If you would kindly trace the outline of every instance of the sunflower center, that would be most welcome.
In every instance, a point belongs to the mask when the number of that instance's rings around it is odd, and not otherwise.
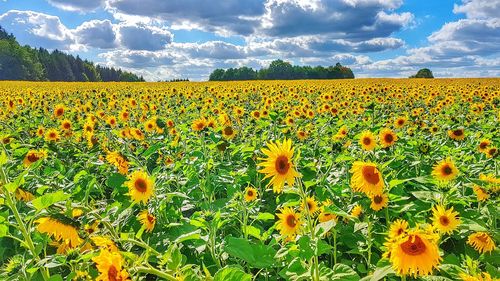
[[[310,212],[313,208],[313,204],[311,202],[307,202],[308,209]]]
[[[463,135],[463,131],[459,129],[458,130],[454,130],[453,133],[455,136],[462,136]]]
[[[53,139],[56,138],[56,134],[52,132],[52,133],[49,134],[49,137]]]
[[[371,143],[371,139],[367,137],[363,138],[363,144],[366,145],[370,145]]]
[[[111,281],[118,281],[118,271],[114,265],[111,265],[108,270],[108,279]]]
[[[441,215],[440,220],[441,225],[446,226],[450,223],[450,221],[447,216],[442,216]]]
[[[447,166],[444,166],[442,170],[443,174],[448,175],[452,174],[452,170],[450,166],[446,165]]]
[[[134,185],[135,185],[136,190],[142,193],[145,193],[147,190],[147,183],[145,179],[140,178],[136,180]]]
[[[400,126],[404,124],[404,120],[398,120],[398,125],[400,125]]]
[[[389,143],[393,142],[394,138],[392,135],[393,134],[387,134],[384,136],[384,140],[388,143]]]
[[[476,238],[483,243],[486,243],[487,241],[487,235],[483,234],[479,235],[476,237]]]
[[[380,178],[377,171],[376,172],[376,168],[372,166],[365,166],[364,168],[363,166],[362,172],[364,179],[369,183],[373,185],[378,184],[380,180]]]
[[[276,171],[280,174],[283,175],[287,174],[288,171],[290,167],[290,164],[287,157],[283,155],[281,155],[276,159],[275,166]]]
[[[420,255],[425,252],[426,248],[426,246],[422,240],[419,236],[411,236],[409,237],[408,237],[407,241],[401,244],[401,248],[405,254],[407,254],[411,256],[415,256]]]
[[[399,228],[397,232],[397,234],[398,236],[402,234],[404,231],[404,229],[403,228]]]
[[[34,153],[30,154],[27,157],[28,161],[32,163],[38,161],[40,158]]]
[[[382,196],[378,195],[375,195],[373,200],[374,202],[374,203],[378,204],[382,203],[383,199]]]
[[[156,219],[152,216],[148,214],[147,217],[147,218],[149,222],[149,223],[153,223],[155,220]]]
[[[233,130],[232,127],[228,126],[229,127],[225,127],[224,130],[224,134],[227,135],[231,135],[233,134]]]
[[[480,143],[480,147],[481,149],[485,149],[488,145],[489,144],[485,142],[481,142],[483,143]]]
[[[289,227],[294,228],[296,225],[296,219],[294,215],[292,214],[291,214],[287,216],[286,222]]]
[[[56,114],[58,116],[62,115],[64,112],[64,110],[62,109],[57,109]]]
[[[248,196],[251,197],[253,196],[253,191],[252,190],[248,190],[247,193]]]

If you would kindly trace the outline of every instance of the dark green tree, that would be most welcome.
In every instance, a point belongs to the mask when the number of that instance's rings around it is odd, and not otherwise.
[[[408,78],[434,78],[432,71],[427,68],[423,68],[418,71],[416,75],[413,75]]]

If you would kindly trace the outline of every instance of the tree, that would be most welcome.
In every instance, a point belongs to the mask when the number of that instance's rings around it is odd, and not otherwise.
[[[36,49],[29,46],[20,46],[13,35],[7,33],[0,25],[0,80],[66,81],[144,81],[144,79],[132,73],[113,68],[102,67],[91,62],[82,60],[79,56],[75,57],[56,50],[51,52],[42,48]]]
[[[223,69],[216,69],[210,74],[209,81],[222,81],[245,80],[254,80],[258,79],[263,80],[277,80],[300,79],[351,79],[355,77],[351,69],[343,66],[339,62],[334,66],[330,66],[327,68],[320,66],[313,67],[309,66],[293,66],[289,63],[282,60],[274,60],[268,68],[262,68],[258,71],[253,70],[252,68],[246,67]]]
[[[416,75],[413,75],[408,78],[434,78],[432,71],[426,68],[423,68],[418,71]]]

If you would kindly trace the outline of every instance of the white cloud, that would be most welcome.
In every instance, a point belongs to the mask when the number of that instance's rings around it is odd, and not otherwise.
[[[103,5],[104,1],[105,0],[48,0],[49,3],[54,6],[60,9],[70,11],[77,11],[81,12],[86,11],[90,11],[94,10]]]
[[[116,33],[113,27],[113,24],[108,20],[91,20],[82,24],[75,29],[74,33],[77,38],[78,43],[89,47],[93,47],[102,49],[106,49],[113,48],[117,46],[116,39]]]
[[[28,11],[10,10],[0,16],[0,23],[5,29],[14,34],[20,43],[38,47],[42,47],[50,49],[56,49],[69,50],[74,46],[75,40],[71,31],[64,25],[63,25],[58,17],[32,11]]]
[[[462,0],[462,5],[454,4],[453,13],[465,13],[468,18],[480,19],[481,18],[498,18],[500,15],[500,0]]]
[[[158,27],[142,24],[130,25],[127,24],[123,25],[118,25],[118,39],[123,47],[132,50],[146,50],[151,51],[160,50],[164,49],[167,44],[171,43],[173,39],[173,35],[165,28]]]

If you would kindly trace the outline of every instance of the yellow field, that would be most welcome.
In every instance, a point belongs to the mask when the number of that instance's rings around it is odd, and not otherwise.
[[[290,81],[142,83],[62,83],[0,82],[0,93],[3,105],[0,112],[1,166],[0,213],[0,280],[383,280],[497,280],[500,276],[499,233],[497,225],[499,207],[500,79],[356,79],[327,81]]]

